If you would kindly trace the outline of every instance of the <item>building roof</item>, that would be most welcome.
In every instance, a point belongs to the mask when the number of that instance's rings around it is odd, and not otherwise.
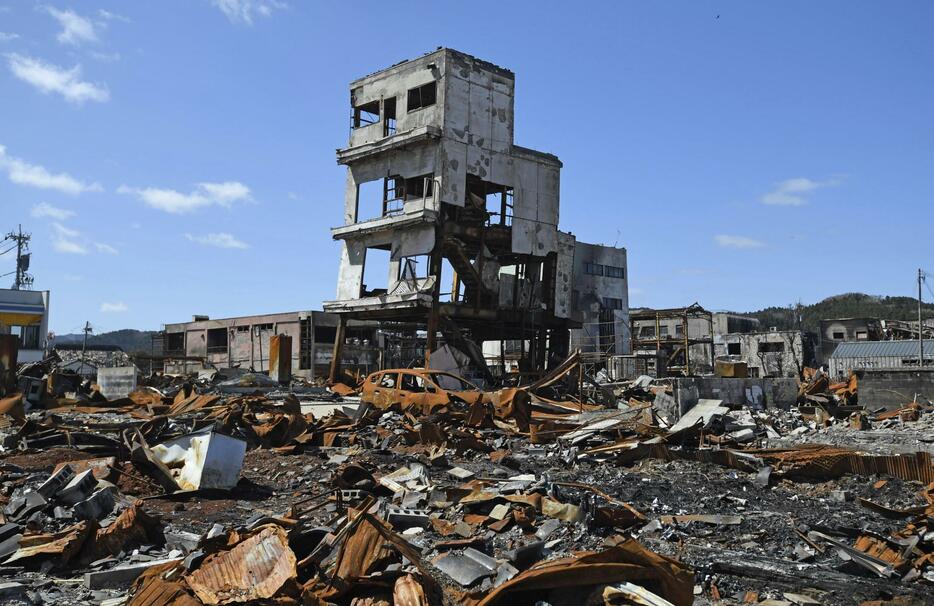
[[[843,342],[838,345],[830,357],[835,358],[897,357],[909,357],[918,355],[918,340],[900,340],[898,341],[857,341]],[[924,340],[924,346],[925,356],[929,355],[934,359],[934,340]]]

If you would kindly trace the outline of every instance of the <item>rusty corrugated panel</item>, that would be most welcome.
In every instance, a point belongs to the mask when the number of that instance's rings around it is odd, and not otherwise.
[[[267,599],[274,596],[286,582],[296,576],[296,557],[289,547],[286,533],[280,526],[268,525],[229,551],[216,554],[205,561],[198,570],[184,578],[203,604],[218,605]]]
[[[34,543],[31,542],[31,537],[27,536],[21,540],[20,545],[27,545],[21,547],[3,563],[6,564],[35,557],[56,557],[63,563],[67,563],[82,547],[85,541],[92,532],[97,530],[98,526],[94,521],[83,521],[59,533],[43,537],[36,537]]]
[[[178,562],[171,562],[151,568],[143,573],[139,578],[134,581],[130,591],[130,599],[125,606],[201,606],[201,602],[194,598],[179,581],[166,581],[163,577],[169,571],[178,567]]]

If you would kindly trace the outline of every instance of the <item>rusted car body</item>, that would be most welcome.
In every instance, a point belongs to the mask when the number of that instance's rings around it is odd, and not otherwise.
[[[429,414],[443,408],[470,410],[477,420],[483,416],[483,409],[489,410],[497,419],[514,421],[519,429],[524,431],[528,428],[531,415],[530,395],[523,389],[506,388],[486,393],[468,381],[454,374],[429,369],[407,368],[384,370],[372,373],[364,380],[361,390],[361,401],[382,409],[396,408],[400,410]]]
[[[387,408],[397,405],[402,411],[413,407],[426,414],[437,408],[449,405],[456,402],[462,402],[468,405],[478,403],[489,403],[489,396],[465,379],[449,373],[427,369],[408,368],[384,370],[372,373],[364,380],[361,391],[361,401],[373,404],[378,408]]]

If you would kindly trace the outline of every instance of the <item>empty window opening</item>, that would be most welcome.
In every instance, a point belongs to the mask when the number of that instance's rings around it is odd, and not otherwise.
[[[845,340],[845,333],[841,331],[836,331],[832,333],[832,339],[835,340],[841,340],[839,341]]]
[[[383,204],[381,212],[382,216],[392,216],[400,213],[404,211],[405,191],[405,180],[398,176],[384,178]]]
[[[166,350],[169,352],[183,352],[185,348],[185,332],[178,332],[176,333],[167,333],[166,338]]]
[[[761,342],[758,347],[759,353],[781,353],[785,351],[784,342]]]
[[[29,325],[23,326],[15,325],[10,327],[10,334],[17,335],[19,342],[19,347],[25,349],[39,349],[40,345],[39,330],[39,325]]]
[[[388,136],[396,133],[396,100],[395,96],[390,98],[384,99],[383,104],[384,125],[383,132],[383,136]]]
[[[727,343],[727,351],[729,355],[742,355],[742,348],[741,343]]]
[[[406,373],[401,374],[401,380],[400,385],[402,390],[415,393],[421,393],[429,391],[427,382],[422,376]]]
[[[684,332],[684,325],[682,324],[679,324],[675,325],[675,334],[680,337],[683,336]]]
[[[639,336],[643,338],[655,338],[655,325],[650,325],[648,326],[641,326],[639,332]]]
[[[472,175],[467,175],[467,197],[466,201],[469,208],[481,209],[487,214],[486,225],[492,225],[511,226],[514,213],[514,192],[512,187],[489,182]]]
[[[584,266],[584,270],[585,274],[591,275],[604,276],[604,266],[596,263],[590,262],[585,262]]]
[[[367,248],[365,253],[364,266],[363,283],[361,287],[361,297],[378,296],[388,293],[390,254],[389,246],[387,244],[385,248]]]
[[[314,341],[317,343],[333,343],[336,336],[336,327],[330,326],[314,326]]]
[[[416,256],[406,257],[402,258],[399,264],[399,274],[398,279],[402,281],[411,281],[428,278],[429,262],[430,258],[428,254]]]
[[[228,332],[226,328],[207,329],[207,352],[212,353],[226,352],[228,344]]]
[[[405,179],[403,192],[405,200],[421,199],[431,197],[433,190],[433,174],[429,174]]]
[[[615,278],[625,279],[625,268],[607,265],[604,268],[604,274],[606,277]]]
[[[353,107],[353,118],[352,122],[353,128],[358,128],[368,126],[379,122],[380,118],[380,102],[378,100]]]
[[[659,330],[659,336],[663,337],[667,337],[669,334],[669,329],[668,325],[660,325]]]
[[[623,300],[619,298],[603,297],[603,304],[605,309],[614,310],[623,310]],[[667,326],[664,326],[664,334],[667,335]]]
[[[360,222],[378,218],[383,216],[385,183],[383,179],[374,180],[358,184],[357,189],[357,195],[356,222]]]
[[[435,104],[436,100],[436,82],[433,82],[408,90],[407,107],[407,111],[410,112]]]

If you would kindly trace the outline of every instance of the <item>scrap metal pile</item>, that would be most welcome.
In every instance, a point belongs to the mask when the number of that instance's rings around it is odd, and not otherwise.
[[[248,604],[352,604],[356,606],[452,604],[764,604],[926,604],[934,597],[934,472],[929,451],[888,454],[815,443],[774,446],[802,427],[818,427],[807,411],[749,410],[706,399],[678,418],[669,418],[653,403],[668,392],[664,382],[646,378],[603,392],[600,404],[575,399],[576,361],[572,359],[530,386],[478,393],[452,375],[409,369],[382,371],[351,387],[276,386],[264,375],[211,373],[188,377],[151,377],[126,397],[108,400],[87,386],[54,397],[50,381],[38,403],[18,394],[0,400],[0,506],[0,599],[17,604],[195,605]],[[898,416],[899,426],[925,421],[928,408],[918,403],[916,421]]]

